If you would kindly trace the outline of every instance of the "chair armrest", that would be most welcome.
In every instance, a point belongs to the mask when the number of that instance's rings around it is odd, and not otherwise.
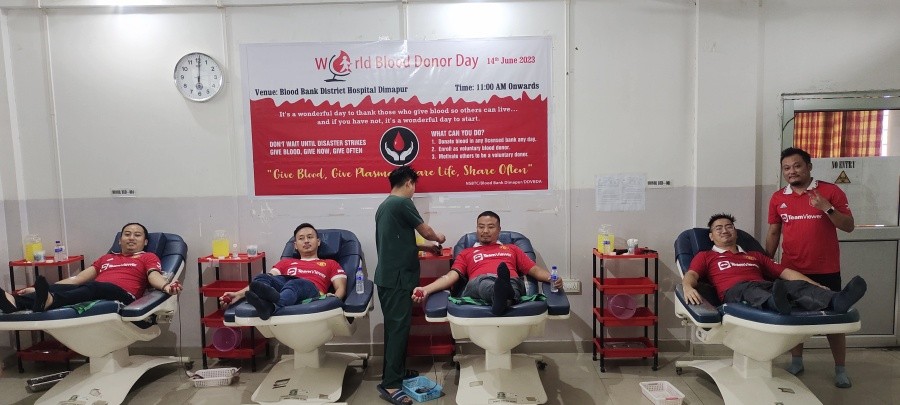
[[[693,322],[699,326],[708,328],[720,324],[722,320],[722,316],[718,308],[714,306],[705,299],[698,305],[689,304],[685,298],[682,284],[678,283],[675,287],[675,294],[681,305],[686,310],[686,315],[691,317]]]
[[[426,319],[430,322],[447,322],[447,308],[448,308],[450,292],[447,289],[430,294],[426,299],[425,308]]]
[[[564,290],[560,289],[552,293],[550,283],[539,282],[541,293],[547,297],[546,303],[548,308],[548,316],[552,318],[561,319],[567,319],[570,314],[570,304]]]
[[[343,304],[343,309],[345,313],[345,316],[354,318],[366,316],[368,312],[374,291],[374,282],[368,279],[364,279],[364,290],[362,294],[357,294],[355,290],[351,291],[348,291]]]
[[[123,320],[132,322],[144,320],[155,312],[156,308],[173,296],[159,290],[154,290],[144,295],[130,304],[124,307],[120,312]]]

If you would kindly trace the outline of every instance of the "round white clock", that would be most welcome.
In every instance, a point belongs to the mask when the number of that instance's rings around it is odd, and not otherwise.
[[[224,73],[221,69],[219,64],[211,57],[203,53],[196,52],[185,55],[181,58],[175,66],[174,77],[176,88],[180,91],[182,95],[190,100],[200,102],[209,100],[217,94],[222,88],[224,81]]]

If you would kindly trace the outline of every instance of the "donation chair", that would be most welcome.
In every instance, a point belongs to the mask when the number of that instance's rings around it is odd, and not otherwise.
[[[63,307],[43,312],[24,311],[0,315],[0,330],[38,330],[46,332],[74,351],[89,358],[89,363],[78,368],[64,378],[37,400],[38,404],[78,403],[93,404],[117,404],[122,403],[136,380],[152,367],[184,360],[176,357],[161,357],[129,355],[128,346],[138,341],[150,341],[162,333],[157,321],[168,321],[177,309],[177,296],[171,296],[162,291],[151,288],[140,298],[126,306],[117,301],[100,300],[81,312],[72,306]],[[169,281],[182,279],[187,246],[179,235],[168,233],[149,233],[147,237],[148,243],[144,251],[155,253],[161,260],[162,273]],[[120,252],[118,232],[109,253]]]
[[[354,319],[366,316],[371,308],[374,283],[364,278],[364,291],[361,295],[356,292],[355,276],[357,268],[362,266],[362,250],[356,235],[350,231],[337,229],[318,229],[319,243],[318,258],[336,260],[347,274],[347,293],[344,300],[331,296],[303,304],[298,304],[277,309],[268,320],[260,320],[254,307],[245,302],[230,306],[224,313],[224,323],[228,326],[254,326],[267,338],[275,338],[294,350],[293,356],[283,356],[282,360],[274,366],[251,397],[254,402],[265,404],[274,403],[334,403],[341,397],[344,374],[350,363],[356,360],[362,360],[364,369],[367,365],[367,354],[342,353],[326,352],[324,345],[337,336],[351,336],[355,330]],[[292,237],[285,245],[282,258],[299,258]]]
[[[694,367],[710,375],[718,387],[726,404],[822,404],[800,380],[783,369],[772,367],[772,360],[813,335],[854,332],[861,328],[858,310],[852,309],[845,314],[826,311],[795,311],[788,315],[782,315],[772,311],[757,309],[741,303],[721,303],[712,285],[706,284],[701,281],[697,288],[705,300],[699,305],[691,305],[685,300],[682,283],[676,285],[675,313],[685,324],[689,322],[695,326],[694,338],[703,343],[722,344],[734,351],[731,359],[676,361],[676,373],[681,374],[684,367]],[[677,265],[683,276],[695,254],[713,247],[708,228],[694,228],[681,232],[674,244]],[[738,230],[738,244],[746,251],[765,252],[759,242],[743,230]]]
[[[540,293],[546,296],[546,301],[523,302],[513,305],[501,316],[491,314],[490,306],[455,304],[449,301],[450,296],[460,296],[468,280],[462,279],[449,291],[436,292],[428,296],[425,311],[427,320],[431,322],[450,322],[452,336],[456,339],[467,338],[486,351],[484,356],[454,356],[459,365],[459,382],[456,403],[462,405],[505,403],[538,404],[547,402],[547,396],[539,378],[538,369],[545,366],[540,357],[523,354],[512,354],[511,350],[529,337],[542,335],[547,319],[567,319],[569,315],[569,302],[563,291],[551,292],[549,284],[539,282],[526,275],[526,295]],[[501,231],[499,241],[504,244],[514,244],[520,248],[534,261],[536,255],[529,239],[518,232]],[[452,250],[454,258],[464,249],[473,246],[478,241],[475,232],[463,236]]]

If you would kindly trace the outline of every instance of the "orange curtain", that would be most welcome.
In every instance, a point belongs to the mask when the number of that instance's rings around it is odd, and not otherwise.
[[[883,112],[879,110],[867,110],[865,111],[841,111],[799,112],[795,114],[794,135],[794,146],[807,151],[814,158],[833,157],[861,157],[880,156]]]

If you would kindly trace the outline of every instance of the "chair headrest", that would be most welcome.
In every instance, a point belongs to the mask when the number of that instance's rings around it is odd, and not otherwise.
[[[535,250],[527,237],[520,233],[512,231],[501,231],[498,238],[498,242],[505,244],[514,244],[522,250],[531,260],[536,261],[536,257]],[[474,246],[478,241],[476,233],[472,232],[462,236],[454,247],[453,250],[453,256],[454,258],[464,249]]]
[[[701,228],[697,227],[683,231],[676,239],[674,245],[677,263],[683,273],[687,271],[691,261],[696,254],[700,252],[712,249],[713,243],[710,238],[710,232],[708,228]],[[737,242],[745,251],[755,251],[765,253],[764,249],[758,241],[751,235],[743,230],[736,229],[738,237]]]

